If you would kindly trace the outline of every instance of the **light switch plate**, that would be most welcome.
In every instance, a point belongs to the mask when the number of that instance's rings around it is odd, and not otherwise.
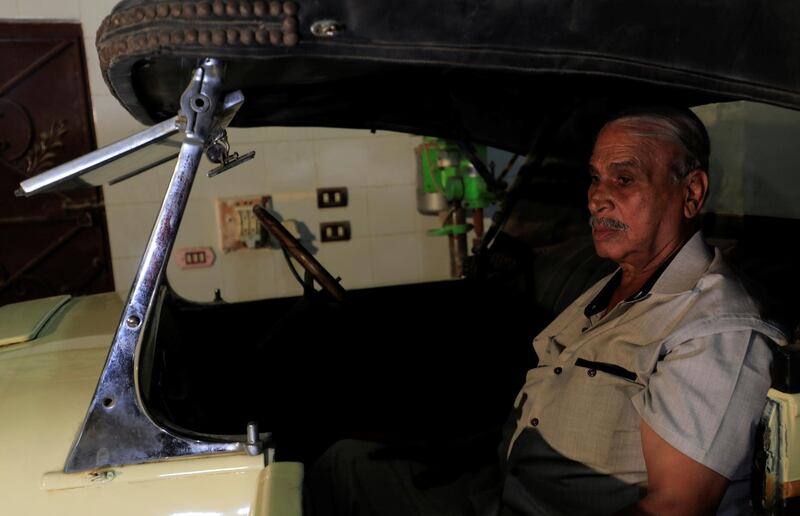
[[[252,210],[254,206],[259,205],[269,209],[270,197],[266,195],[216,199],[216,205],[220,244],[220,248],[225,253],[242,249],[254,249],[269,246],[269,234],[261,225]]]

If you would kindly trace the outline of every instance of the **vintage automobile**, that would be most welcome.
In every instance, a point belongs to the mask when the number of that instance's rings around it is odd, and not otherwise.
[[[629,105],[659,103],[693,106],[750,101],[800,111],[800,6],[791,0],[757,3],[737,0],[716,4],[691,1],[497,2],[242,1],[185,1],[123,0],[104,21],[96,35],[102,73],[112,93],[136,119],[150,126],[143,132],[21,183],[20,194],[120,181],[166,159],[177,159],[174,173],[127,299],[111,293],[77,298],[59,296],[0,307],[0,502],[3,514],[300,515],[303,471],[335,439],[351,436],[382,440],[429,454],[432,478],[444,478],[494,455],[494,437],[527,370],[537,361],[529,344],[536,332],[583,290],[611,269],[594,254],[585,221],[585,165],[594,135],[607,114]],[[347,291],[267,209],[257,208],[258,218],[306,271],[303,297],[235,303],[192,303],[173,292],[164,272],[197,168],[204,153],[224,171],[243,159],[230,154],[224,127],[228,126],[326,126],[430,135],[455,141],[501,204],[481,243],[464,263],[464,279]],[[792,252],[799,216],[766,216],[744,212],[734,215],[709,211],[702,222],[706,233],[761,290],[770,314],[790,329],[798,324],[800,279]],[[754,463],[754,512],[786,515],[800,510],[800,445],[797,346],[775,350],[773,380]],[[491,173],[474,146],[489,145],[528,157],[510,186]],[[756,196],[763,179],[755,178],[740,187]],[[218,180],[237,181],[233,171]]]

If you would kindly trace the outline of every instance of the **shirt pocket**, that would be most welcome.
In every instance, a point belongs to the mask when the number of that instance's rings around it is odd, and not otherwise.
[[[570,378],[562,407],[566,420],[571,422],[569,433],[574,447],[568,455],[601,471],[615,471],[631,466],[633,471],[641,466],[640,421],[631,399],[644,388],[637,380],[636,373],[617,364],[577,358],[574,363],[574,373]]]

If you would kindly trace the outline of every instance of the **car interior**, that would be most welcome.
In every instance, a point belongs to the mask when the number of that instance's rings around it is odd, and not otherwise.
[[[449,472],[494,460],[502,426],[527,371],[537,363],[530,341],[551,319],[590,286],[614,270],[614,264],[596,256],[590,235],[585,198],[588,177],[585,167],[591,147],[591,136],[561,132],[539,165],[522,167],[512,188],[514,201],[501,230],[488,249],[471,257],[464,279],[350,290],[342,303],[310,288],[301,297],[232,303],[196,303],[185,299],[164,285],[140,354],[139,375],[145,405],[159,423],[183,433],[218,436],[242,434],[248,422],[255,421],[272,437],[276,460],[300,461],[310,466],[322,451],[338,439],[356,436],[445,456]],[[790,335],[798,323],[800,275],[793,265],[794,243],[785,236],[797,231],[800,220],[750,215],[736,216],[705,212],[700,224],[708,241],[721,248],[763,306],[764,317],[780,324]],[[772,385],[784,392],[800,392],[793,350],[776,349]]]

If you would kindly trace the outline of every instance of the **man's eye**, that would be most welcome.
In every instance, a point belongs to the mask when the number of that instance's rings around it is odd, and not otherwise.
[[[618,182],[623,185],[629,185],[634,180],[630,177],[626,176],[622,176],[618,177]]]
[[[596,184],[599,183],[599,176],[594,174],[590,175],[590,181],[592,184]]]

